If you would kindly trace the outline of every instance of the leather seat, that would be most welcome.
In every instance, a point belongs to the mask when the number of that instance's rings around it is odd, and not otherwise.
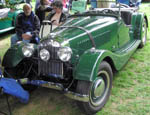
[[[131,14],[132,16],[131,12],[123,11],[121,12],[121,16],[126,25],[130,25],[131,23]]]

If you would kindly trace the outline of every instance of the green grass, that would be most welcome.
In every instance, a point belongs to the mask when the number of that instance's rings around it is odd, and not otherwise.
[[[0,35],[0,57],[3,57],[4,54],[10,46],[10,38],[13,32],[13,31],[9,32],[8,32]]]
[[[149,36],[150,38],[149,30],[148,33],[148,38],[146,46],[142,49],[138,49],[130,59],[123,69],[117,73],[116,74],[113,81],[113,86],[110,98],[106,105],[105,106],[101,111],[96,114],[99,115],[150,115],[150,63],[149,59],[150,53],[150,41]],[[12,98],[10,100],[13,114],[16,115],[82,115],[74,101],[66,97],[59,92],[54,90],[44,88],[40,88],[31,94],[29,103],[24,105],[24,104],[19,103],[19,101]],[[5,33],[7,34],[3,34],[0,40],[0,56],[3,56],[5,52],[9,46],[10,42],[9,39],[12,34],[13,33]],[[148,16],[148,19],[150,19],[150,15],[149,13],[150,9],[149,4],[142,4],[141,10],[145,12]],[[2,106],[0,101],[0,107]],[[150,27],[149,25],[149,29],[150,31]]]

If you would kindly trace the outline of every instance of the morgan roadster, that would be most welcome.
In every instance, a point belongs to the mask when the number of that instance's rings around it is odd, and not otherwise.
[[[102,8],[98,9],[91,10],[81,13],[70,15],[65,23],[51,31],[47,36],[41,37],[41,40],[39,44],[28,43],[24,43],[20,41],[16,44],[8,49],[3,59],[2,64],[4,68],[4,76],[10,78],[16,79],[25,89],[31,87],[31,85],[44,87],[51,88],[63,91],[65,95],[71,98],[76,100],[79,107],[82,111],[89,115],[94,114],[102,109],[106,103],[110,95],[112,86],[113,74],[116,71],[120,70],[127,62],[136,49],[144,47],[147,37],[147,31],[148,23],[146,15],[138,12],[135,8]],[[28,84],[30,87],[27,87]],[[50,26],[52,26],[49,22]]]

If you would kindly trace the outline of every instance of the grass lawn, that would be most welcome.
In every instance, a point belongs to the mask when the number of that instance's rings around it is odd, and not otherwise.
[[[0,57],[2,58],[4,54],[10,46],[10,39],[11,35],[15,32],[13,31],[9,31],[11,32],[4,33],[0,35]]]
[[[147,44],[146,45],[143,49],[138,49],[130,59],[124,68],[115,75],[113,82],[113,86],[110,98],[106,105],[105,106],[101,111],[96,114],[99,115],[150,115],[150,49],[150,31],[150,27],[149,27]],[[54,90],[43,88],[39,88],[39,89],[32,93],[28,104],[21,104],[18,100],[14,100],[14,98],[10,97],[10,102],[12,109],[13,114],[16,115],[82,115],[82,114],[77,107],[74,100],[72,100],[66,97],[59,92]],[[9,32],[0,36],[0,56],[3,56],[5,52],[8,48],[10,43],[9,39],[12,34],[13,33]],[[147,4],[142,4],[141,10],[147,13],[148,17],[149,20],[150,18],[150,3],[145,3]],[[6,104],[0,100],[0,109],[6,109]]]

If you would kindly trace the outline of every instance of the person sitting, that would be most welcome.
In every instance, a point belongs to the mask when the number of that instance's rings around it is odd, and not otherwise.
[[[51,5],[53,9],[53,11],[49,13],[47,17],[46,16],[46,20],[50,20],[52,22],[53,28],[53,29],[60,25],[64,23],[67,17],[65,13],[61,10],[63,10],[63,5],[61,1],[56,1],[58,0],[54,1]]]
[[[26,43],[32,42],[35,43],[39,42],[38,35],[39,37],[40,26],[40,22],[38,17],[33,13],[30,5],[29,4],[25,4],[23,7],[23,12],[18,15],[16,21],[16,34],[14,34],[11,38],[11,46],[13,46],[17,41],[21,41],[21,40]]]
[[[42,22],[50,11],[52,11],[52,8],[50,6],[51,2],[48,0],[40,0],[40,4],[42,5],[38,5],[40,6],[35,10],[35,14],[37,15],[40,20],[40,23],[42,23]]]

